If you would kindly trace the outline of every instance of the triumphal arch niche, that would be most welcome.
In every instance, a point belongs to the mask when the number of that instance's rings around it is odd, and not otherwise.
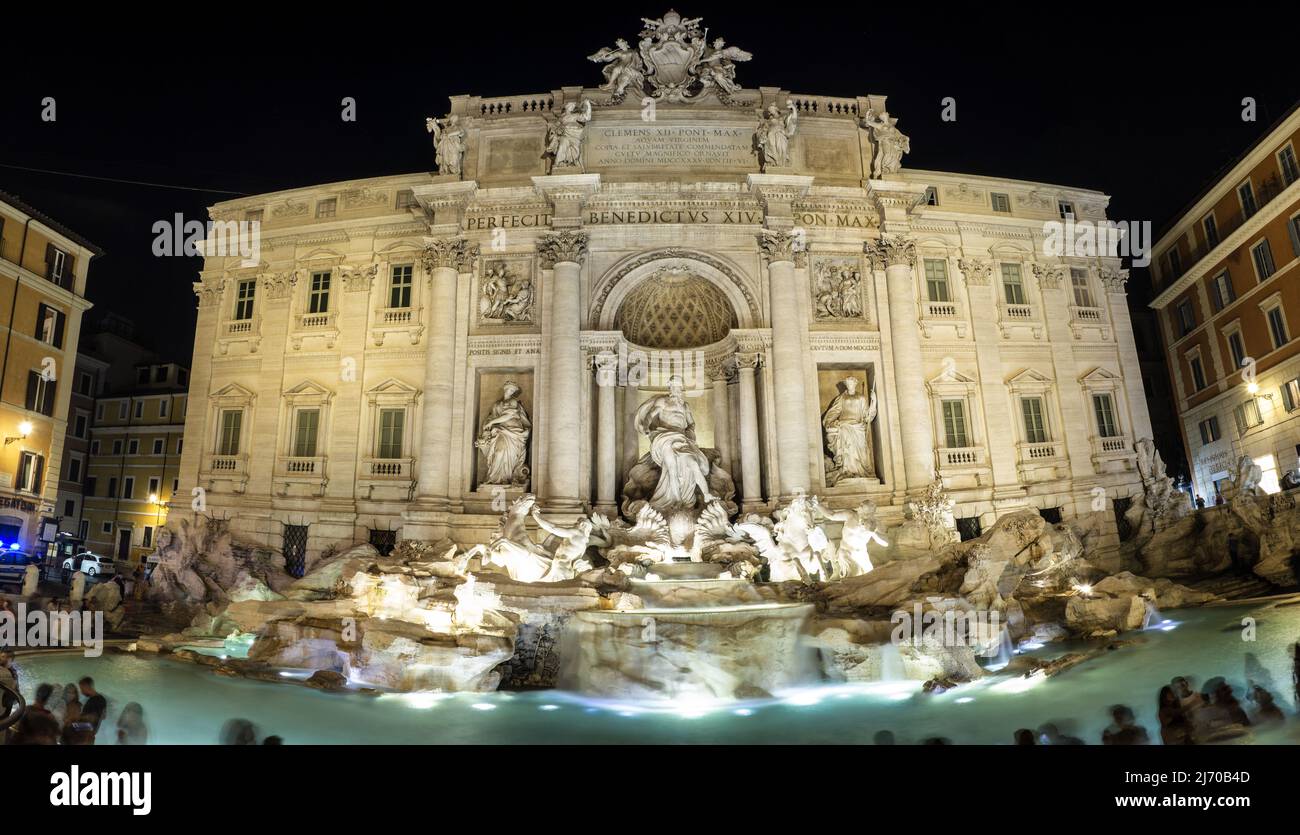
[[[888,524],[940,480],[960,517],[978,524],[1025,505],[1085,513],[1097,490],[1119,496],[1136,484],[1131,441],[1149,432],[1116,259],[1042,255],[1043,226],[1067,207],[1077,220],[1104,220],[1105,194],[1043,184],[902,168],[910,144],[881,95],[834,97],[753,84],[779,70],[695,19],[671,11],[592,48],[592,84],[495,97],[455,96],[448,111],[426,120],[436,171],[300,189],[220,204],[215,217],[262,216],[268,262],[252,269],[210,258],[201,287],[197,384],[250,395],[231,404],[269,445],[295,419],[280,389],[306,384],[322,404],[321,451],[307,464],[291,449],[242,459],[217,430],[227,407],[207,409],[186,462],[216,502],[240,507],[239,523],[273,532],[279,524],[309,525],[311,545],[364,539],[366,529],[398,530],[406,538],[485,541],[515,499],[533,493],[544,514],[570,523],[595,512],[629,521],[648,505],[673,521],[674,538],[688,536],[691,517],[716,500],[731,518],[770,512],[800,493],[820,495],[824,506],[846,508],[873,501]],[[358,359],[356,381],[329,384],[339,355]],[[1107,423],[1097,426],[1093,398],[1105,395]],[[261,282],[255,304],[236,304],[251,297],[241,281]]]

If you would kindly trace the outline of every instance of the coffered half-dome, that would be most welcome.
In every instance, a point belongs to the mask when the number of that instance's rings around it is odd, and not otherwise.
[[[704,346],[719,341],[737,326],[735,313],[725,293],[706,278],[680,268],[665,268],[646,278],[626,296],[617,313],[614,324],[631,343],[648,348],[679,349]]]

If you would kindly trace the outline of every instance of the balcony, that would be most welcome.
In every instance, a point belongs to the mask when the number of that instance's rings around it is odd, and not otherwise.
[[[1055,441],[1021,442],[1016,445],[1018,461],[1018,468],[1023,482],[1033,482],[1053,479],[1063,475],[1068,462],[1065,454],[1063,442]]]
[[[1104,437],[1095,436],[1091,437],[1092,445],[1092,465],[1100,472],[1121,472],[1128,467],[1128,460],[1137,458],[1132,439],[1125,434],[1114,434]]]
[[[300,349],[305,339],[310,338],[324,338],[327,349],[332,349],[339,333],[337,312],[332,311],[298,314],[294,317],[292,332],[290,336],[291,346],[296,350]]]
[[[215,490],[220,485],[228,484],[235,493],[243,493],[248,479],[248,454],[229,455],[215,454],[208,454],[204,456],[198,480],[205,485],[208,490]]]
[[[239,343],[248,343],[249,353],[256,353],[260,344],[260,316],[255,316],[250,318],[229,320],[219,325],[217,341],[217,345],[220,355],[227,355],[231,345]]]
[[[1075,339],[1082,339],[1088,332],[1097,332],[1103,341],[1110,339],[1110,328],[1104,310],[1099,307],[1070,305],[1068,308],[1070,316],[1069,324],[1073,335]]]
[[[425,327],[420,320],[420,308],[405,307],[403,308],[381,308],[375,312],[371,326],[371,336],[375,346],[382,346],[389,334],[400,333],[408,334],[410,345],[417,345]]]
[[[954,330],[958,338],[965,338],[967,330],[967,321],[963,318],[959,305],[952,301],[927,301],[922,304],[919,323],[923,337],[929,338],[935,328],[946,327]]]
[[[1034,307],[1030,304],[1015,304],[1002,302],[998,304],[999,314],[999,320],[998,324],[1003,338],[1008,338],[1019,329],[1029,328],[1034,339],[1042,339],[1044,330],[1042,323],[1038,321]]]
[[[227,322],[225,332],[226,336],[235,336],[249,334],[253,333],[253,321],[250,319],[244,319]]]
[[[278,456],[276,463],[275,484],[280,485],[279,496],[304,495],[303,488],[306,488],[306,495],[322,496],[327,482],[327,458],[323,456]]]
[[[362,460],[362,466],[358,486],[362,492],[360,497],[371,500],[408,500],[413,496],[416,484],[415,462],[413,458],[380,459],[376,458],[367,458]]]
[[[375,480],[410,480],[413,476],[413,458],[399,458],[397,459],[363,459],[363,478]]]

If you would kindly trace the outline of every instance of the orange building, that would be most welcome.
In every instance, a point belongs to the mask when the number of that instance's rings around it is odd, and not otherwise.
[[[82,313],[92,305],[84,299],[89,262],[100,252],[95,246],[15,197],[0,192],[0,371],[0,529],[0,540],[6,548],[18,543],[21,548],[42,553],[57,530],[55,500],[59,484]]]
[[[1300,466],[1300,336],[1300,108],[1298,104],[1203,193],[1155,245],[1153,267],[1157,309],[1169,363],[1177,408],[1196,492],[1210,503],[1223,483],[1235,475],[1241,456],[1248,456],[1263,468],[1262,488],[1275,493],[1286,474]]]

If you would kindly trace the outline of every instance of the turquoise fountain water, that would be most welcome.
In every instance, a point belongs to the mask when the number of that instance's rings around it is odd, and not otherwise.
[[[1197,684],[1217,674],[1228,678],[1242,698],[1248,652],[1258,660],[1266,685],[1289,714],[1292,695],[1289,645],[1300,637],[1300,606],[1272,602],[1245,607],[1214,607],[1163,613],[1172,623],[1127,636],[1138,642],[1106,653],[1053,678],[994,677],[938,695],[922,694],[916,682],[889,681],[868,685],[815,686],[782,692],[772,699],[721,703],[663,702],[634,703],[588,698],[557,691],[448,695],[427,693],[373,696],[358,693],[328,694],[287,683],[283,685],[216,676],[204,667],[145,656],[106,655],[95,660],[66,655],[19,658],[24,693],[30,695],[40,681],[67,683],[89,673],[110,700],[110,720],[101,731],[101,743],[112,742],[113,721],[126,701],[142,703],[153,743],[215,743],[222,723],[235,716],[250,719],[262,734],[278,734],[290,743],[870,743],[875,732],[889,729],[902,744],[942,735],[955,743],[1008,744],[1015,729],[1052,721],[1091,744],[1099,741],[1110,704],[1127,703],[1155,740],[1159,738],[1154,706],[1158,689],[1176,675],[1189,675]],[[1300,742],[1300,720],[1292,719],[1280,729],[1253,737],[1257,741]],[[1255,641],[1243,641],[1243,618],[1254,618]],[[1051,645],[1035,652],[1039,656],[1058,655],[1070,647]]]

